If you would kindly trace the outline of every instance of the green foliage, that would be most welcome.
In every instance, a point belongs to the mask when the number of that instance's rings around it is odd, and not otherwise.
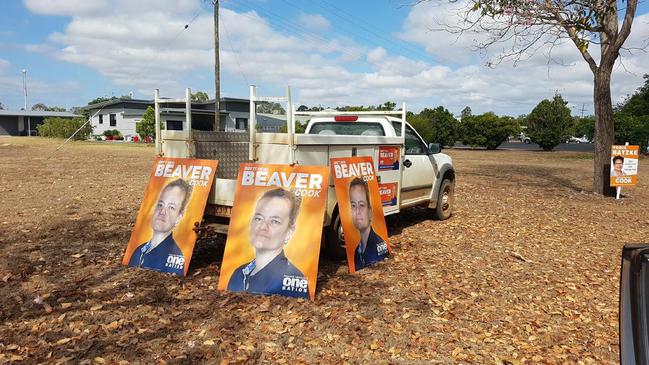
[[[91,105],[104,102],[119,99],[116,97],[110,97],[112,98],[104,97],[98,97],[88,102],[88,105]]]
[[[202,91],[199,91],[195,93],[192,93],[190,98],[192,102],[206,102],[209,98],[208,94],[207,93]]]
[[[336,107],[336,110],[341,111],[393,111],[397,104],[391,101],[387,101],[380,105],[375,105],[377,106],[371,105],[367,106],[348,106]]]
[[[472,116],[472,111],[470,107],[468,106],[466,106],[461,112],[461,119],[463,119],[467,117]]]
[[[257,105],[256,110],[257,108],[257,113],[272,114],[286,114],[286,112],[284,108],[278,103],[272,102],[258,102]]]
[[[108,138],[105,139],[110,140],[121,140],[124,138],[123,137],[120,131],[116,129],[112,129],[114,130],[105,130],[102,134]]]
[[[588,116],[584,117],[575,117],[573,121],[572,135],[577,137],[586,136],[589,140],[593,141],[594,139],[595,125],[595,121],[594,116]]]
[[[429,140],[426,140],[426,143],[434,142],[436,143],[440,143],[444,146],[453,146],[458,139],[460,126],[459,122],[455,118],[448,110],[441,106],[434,109],[424,109],[418,114],[431,124],[431,135]]]
[[[295,133],[298,134],[304,134],[304,133],[306,129],[306,124],[301,124],[301,123],[296,121],[295,126]],[[287,133],[287,127],[288,126],[284,125],[280,128],[280,133]],[[259,126],[259,124],[256,125]]]
[[[61,112],[65,112],[68,110],[63,107],[53,106],[55,107],[49,107],[43,103],[37,103],[32,106],[31,110],[34,111],[48,111]]]
[[[155,138],[155,110],[150,106],[148,106],[140,122],[136,123],[136,132],[142,140],[146,140],[146,137]]]
[[[627,142],[632,145],[640,145],[642,150],[646,149],[649,139],[649,115],[639,116],[635,116],[619,112],[614,114],[615,136],[615,144],[624,144]]]
[[[39,136],[51,138],[68,138],[83,125],[86,123],[87,119],[79,118],[69,119],[71,118],[60,118],[46,118],[43,124],[36,126]],[[85,140],[92,134],[92,128],[89,122],[74,136],[74,140]]]
[[[556,94],[552,101],[545,99],[538,104],[527,117],[527,128],[526,133],[532,141],[538,144],[542,148],[547,151],[551,150],[556,146],[569,138],[571,133],[573,120],[570,114],[570,109],[565,105],[567,104],[559,94]]]
[[[501,144],[506,141],[509,136],[520,133],[520,126],[514,118],[506,116],[500,117],[491,112],[480,115],[467,115],[462,119],[460,131],[460,138],[463,144],[473,146],[483,146],[490,150],[494,150]]]
[[[5,105],[1,102],[0,103],[0,110],[4,110],[5,109]]]
[[[416,115],[412,113],[407,113],[406,119],[409,124],[413,127],[424,140],[428,144],[432,139],[433,132],[432,125],[429,120],[426,120],[426,118],[418,114]]]
[[[644,116],[649,115],[649,74],[645,74],[643,77],[645,81],[644,85],[637,90],[636,93],[628,97],[622,104],[617,107],[618,111],[625,114],[636,116]]]

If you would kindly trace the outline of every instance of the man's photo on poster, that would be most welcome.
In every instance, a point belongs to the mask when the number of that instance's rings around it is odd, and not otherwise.
[[[291,239],[296,229],[296,222],[300,209],[301,199],[291,192],[282,188],[277,188],[265,192],[257,202],[249,224],[249,244],[254,248],[255,258],[251,261],[242,265],[235,270],[230,278],[227,288],[230,291],[243,291],[258,294],[278,294],[286,296],[309,298],[308,283],[302,272],[292,264],[285,254],[284,249]],[[287,281],[300,283],[303,285],[286,285]]]
[[[138,245],[132,255],[128,265],[136,267],[142,267],[176,274],[182,276],[184,272],[185,257],[173,237],[173,230],[183,219],[187,205],[191,198],[192,188],[184,179],[176,179],[167,184],[161,191],[154,208],[150,223],[152,235],[149,240]]]
[[[384,259],[389,256],[388,248],[385,240],[375,233],[372,227],[372,208],[368,184],[365,180],[359,177],[355,177],[350,181],[349,189],[350,205],[353,225],[357,229],[360,236],[360,240],[357,247],[354,251],[354,264],[355,270],[359,270]]]

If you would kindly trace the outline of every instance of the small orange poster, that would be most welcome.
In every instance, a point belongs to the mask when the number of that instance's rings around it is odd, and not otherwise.
[[[196,222],[201,222],[207,200],[218,164],[218,160],[208,160],[158,157],[155,161],[148,185],[122,262],[125,265],[172,273],[179,276],[184,276],[188,269],[197,235],[193,229]]]
[[[398,183],[383,183],[379,185],[379,191],[381,198],[382,206],[396,206],[397,202]]]
[[[611,155],[610,186],[621,187],[635,186],[637,183],[637,177],[639,154],[639,146],[621,145],[613,145]]]
[[[372,157],[367,156],[363,157],[339,158],[331,158],[332,173],[338,202],[338,208],[343,228],[349,268],[351,274],[388,257],[391,252],[383,210],[382,201],[379,191]]]
[[[396,146],[379,146],[379,171],[399,170],[400,148]]]
[[[314,301],[324,213],[327,201],[328,171],[327,166],[311,166],[268,164],[250,164],[240,164],[232,212],[218,286],[219,290],[246,292],[257,294],[276,294],[291,297],[308,298]]]

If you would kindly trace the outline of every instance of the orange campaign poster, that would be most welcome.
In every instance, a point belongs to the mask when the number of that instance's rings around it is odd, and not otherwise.
[[[396,146],[379,146],[379,171],[399,170],[400,148]]]
[[[351,273],[371,265],[388,257],[391,252],[383,210],[382,199],[380,195],[373,163],[372,157],[331,158],[332,173],[338,202],[338,208],[343,228],[349,268]]]
[[[326,204],[329,172],[327,166],[310,166],[248,163],[240,165],[232,212],[218,286],[219,290],[247,292],[255,294],[275,294],[314,300],[324,212]]]
[[[122,263],[129,266],[142,267],[159,271],[172,273],[179,276],[184,276],[188,269],[197,235],[193,229],[196,223],[202,220],[204,210],[218,164],[218,160],[209,160],[157,157],[149,181]]]
[[[379,193],[381,198],[382,206],[396,206],[397,202],[397,197],[398,183],[380,183],[379,186]]]
[[[611,155],[610,186],[620,187],[635,186],[637,183],[637,177],[639,153],[639,146],[621,145],[613,145]]]

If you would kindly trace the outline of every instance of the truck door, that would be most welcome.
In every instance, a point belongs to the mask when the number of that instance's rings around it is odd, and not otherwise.
[[[620,281],[619,318],[620,353],[621,365],[628,365],[645,364],[649,363],[649,244],[628,244],[623,247]]]
[[[428,148],[419,135],[408,125],[405,126],[405,144],[404,159],[402,165],[403,172],[402,177],[401,202],[401,206],[409,206],[429,199],[433,185],[435,173],[432,161],[428,154]]]

